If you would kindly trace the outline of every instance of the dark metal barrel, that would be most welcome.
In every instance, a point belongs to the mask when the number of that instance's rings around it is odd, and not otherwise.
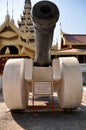
[[[41,1],[37,3],[36,3],[33,8],[31,14],[34,25],[35,31],[35,42],[36,46],[35,55],[35,65],[40,66],[49,66],[51,62],[50,53],[52,45],[53,36],[53,32],[57,21],[58,21],[59,17],[59,10],[57,6],[53,3],[49,1]]]

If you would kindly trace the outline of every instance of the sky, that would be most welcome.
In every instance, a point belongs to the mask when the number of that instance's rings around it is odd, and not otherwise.
[[[55,3],[58,7],[60,12],[60,17],[56,25],[56,27],[54,33],[54,40],[53,38],[54,43],[58,40],[59,43],[60,31],[60,24],[61,22],[61,27],[63,31],[63,32],[73,34],[86,34],[86,0],[49,0]],[[12,7],[13,9],[13,17],[15,21],[16,26],[17,25],[17,21],[20,20],[20,16],[21,16],[24,9],[24,4],[25,0],[8,0],[8,11],[11,18],[12,16]],[[7,0],[0,0],[0,25],[4,23],[5,17],[7,13]],[[31,0],[32,6],[33,7],[36,2],[41,1],[39,0]]]

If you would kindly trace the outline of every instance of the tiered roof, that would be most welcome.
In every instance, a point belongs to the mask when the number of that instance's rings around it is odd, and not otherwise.
[[[23,32],[29,32],[33,34],[32,38],[30,40],[29,38],[30,42],[34,42],[34,31],[33,22],[32,22],[30,14],[31,10],[31,1],[29,0],[25,0],[25,2],[23,14],[21,17],[21,21],[18,21],[19,29]]]
[[[86,43],[86,35],[84,34],[64,34],[63,36],[66,40],[71,42],[74,43]]]

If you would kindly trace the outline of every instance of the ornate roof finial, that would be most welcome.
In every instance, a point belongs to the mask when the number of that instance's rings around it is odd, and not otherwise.
[[[12,1],[12,20],[13,18],[13,13],[14,9],[13,11],[14,7],[14,1]]]
[[[62,26],[61,21],[60,24],[60,35],[63,35]]]
[[[62,25],[60,21],[60,29],[62,29]]]
[[[10,18],[8,10],[8,0],[7,1],[7,14],[5,18],[7,22],[8,20],[9,22]]]
[[[63,36],[64,32],[63,31],[61,19],[61,15],[60,17],[60,24],[59,22],[60,28],[60,35]]]
[[[31,0],[25,0],[25,2],[27,2],[31,3]]]
[[[30,3],[31,5],[31,0],[25,0],[25,3]]]
[[[7,1],[7,15],[8,13],[8,0]]]
[[[14,23],[13,15],[14,11],[14,1],[12,1],[12,22]]]

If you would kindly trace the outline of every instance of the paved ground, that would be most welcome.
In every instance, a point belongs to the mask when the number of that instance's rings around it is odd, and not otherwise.
[[[7,108],[5,104],[4,103],[2,95],[2,93],[0,90],[0,130],[86,130],[86,91],[83,92],[83,97],[81,106],[78,110],[69,112],[65,112],[61,111],[55,112],[55,116],[53,118],[52,116],[52,112],[45,112],[35,113],[34,119],[32,116],[32,113],[26,112],[13,112],[7,111]]]

